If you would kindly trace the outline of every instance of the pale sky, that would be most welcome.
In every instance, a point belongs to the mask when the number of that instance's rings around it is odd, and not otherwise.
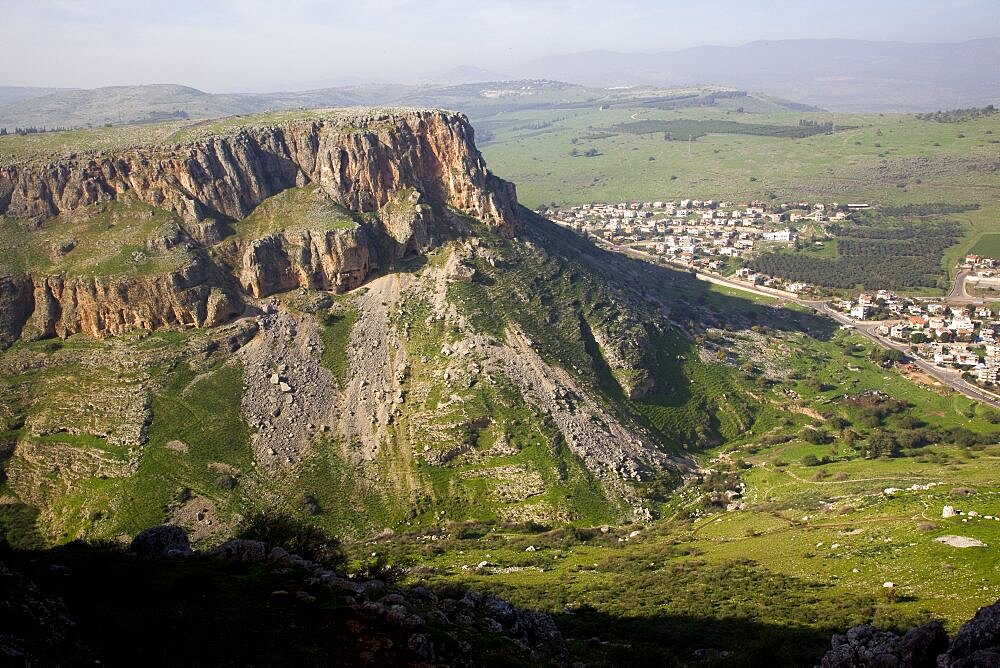
[[[707,44],[736,45],[760,39],[831,37],[919,42],[955,42],[1000,35],[1000,0],[555,0],[115,0],[0,0],[0,85],[86,87],[151,83],[179,83],[214,92],[268,91],[324,86],[349,77],[406,83],[463,64],[515,75],[520,64],[543,55],[600,49],[633,52],[666,51]]]

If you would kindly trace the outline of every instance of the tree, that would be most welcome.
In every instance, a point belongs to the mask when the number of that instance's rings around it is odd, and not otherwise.
[[[868,454],[869,458],[873,459],[883,457],[895,457],[899,455],[899,444],[893,435],[883,430],[876,430],[872,435],[869,441]]]

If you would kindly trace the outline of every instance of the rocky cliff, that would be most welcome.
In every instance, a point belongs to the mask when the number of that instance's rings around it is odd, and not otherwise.
[[[334,111],[199,124],[176,131],[165,141],[139,142],[113,149],[19,156],[0,166],[0,216],[18,225],[26,246],[61,229],[56,261],[44,266],[6,267],[0,289],[3,317],[0,323],[0,339],[5,345],[23,335],[32,338],[75,334],[112,335],[133,328],[151,329],[214,325],[242,311],[244,294],[257,297],[297,287],[344,291],[358,286],[389,261],[426,250],[463,225],[452,210],[476,218],[508,236],[519,226],[514,186],[490,174],[475,147],[472,128],[464,116],[438,111],[399,111]],[[60,261],[64,258],[119,250],[115,242],[79,240],[73,233],[74,221],[96,219],[106,205],[131,201],[170,213],[177,222],[169,234],[146,238],[134,257],[159,256],[178,246],[189,252],[181,266],[148,275],[124,268],[107,275],[92,271],[74,275]],[[253,234],[231,234],[267,200],[295,189],[307,189],[327,205],[338,207],[352,224],[332,229],[326,220],[295,222],[292,229],[281,219]],[[50,254],[48,247],[27,257]],[[106,227],[124,226],[114,219]]]

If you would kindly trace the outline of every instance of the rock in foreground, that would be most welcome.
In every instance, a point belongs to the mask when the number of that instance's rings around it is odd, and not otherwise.
[[[822,658],[822,668],[889,668],[894,667],[983,668],[1000,666],[1000,601],[992,605],[980,608],[973,619],[965,623],[951,642],[939,620],[911,629],[902,635],[877,629],[867,624],[852,628],[843,635],[835,635],[832,640],[832,649]]]

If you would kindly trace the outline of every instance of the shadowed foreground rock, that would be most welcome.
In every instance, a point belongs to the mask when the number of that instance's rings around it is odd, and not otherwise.
[[[980,609],[972,620],[965,623],[950,643],[941,621],[934,621],[911,629],[902,635],[877,629],[867,624],[852,628],[845,635],[835,635],[832,640],[832,649],[822,658],[822,668],[936,668],[990,668],[1000,666],[1000,601],[994,604]]]
[[[266,541],[241,539],[229,541],[211,552],[191,552],[183,528],[159,525],[140,533],[127,551],[74,543],[44,552],[12,551],[0,542],[0,665],[134,665],[137,658],[162,650],[167,628],[185,640],[172,650],[170,662],[179,665],[566,665],[570,659],[566,643],[551,615],[516,607],[494,595],[455,589],[433,591],[424,587],[401,587],[380,579],[347,576]]]

